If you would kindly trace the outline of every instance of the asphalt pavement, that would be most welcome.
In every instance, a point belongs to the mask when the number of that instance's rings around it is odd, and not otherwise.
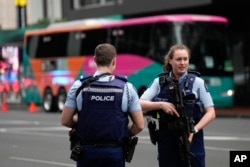
[[[57,167],[74,167],[75,163],[69,158],[71,153],[69,149],[68,128],[61,126],[59,113],[46,113],[38,107],[37,113],[29,113],[28,106],[24,106],[13,109],[10,105],[10,111],[6,113],[0,112],[0,161],[1,167]],[[230,151],[246,151],[250,150],[250,134],[249,129],[250,123],[248,117],[247,119],[230,117],[220,118],[218,116],[222,115],[222,111],[215,110],[218,112],[217,117],[212,123],[207,126],[204,132],[205,136],[207,166],[216,167],[229,167],[230,157]],[[157,149],[155,145],[151,144],[147,127],[138,135],[140,139],[135,151],[135,154],[132,163],[127,163],[126,167],[134,167],[157,166]],[[233,109],[224,111],[224,113],[238,116],[242,111]],[[232,113],[236,111],[238,115]]]

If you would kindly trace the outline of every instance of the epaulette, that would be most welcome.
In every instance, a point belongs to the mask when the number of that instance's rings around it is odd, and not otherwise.
[[[196,71],[189,70],[188,73],[189,74],[193,74],[199,77],[202,75],[198,72]]]
[[[114,76],[116,77],[114,78],[119,79],[123,81],[126,82],[128,81],[127,76],[121,75],[119,74]]]
[[[157,75],[160,77],[161,76],[169,76],[169,72],[163,72]]]
[[[81,75],[80,80],[81,82],[92,77],[94,75],[90,74],[84,74],[86,75]]]

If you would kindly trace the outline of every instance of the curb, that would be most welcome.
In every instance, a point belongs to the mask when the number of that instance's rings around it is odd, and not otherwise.
[[[246,114],[236,114],[238,113],[233,114],[221,113],[217,113],[216,116],[218,118],[250,118],[250,115]]]
[[[232,108],[217,108],[215,109],[216,113],[216,116],[219,117],[230,117],[245,118],[250,118],[250,107],[244,106],[236,106]]]
[[[23,111],[32,112],[30,111],[29,110],[29,105],[25,104],[21,103],[23,104],[8,104],[8,110],[11,111],[20,111],[18,110]],[[37,106],[36,111],[33,112],[41,112],[42,111],[41,107]]]

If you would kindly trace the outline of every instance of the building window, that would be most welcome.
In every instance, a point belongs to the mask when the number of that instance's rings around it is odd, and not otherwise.
[[[118,1],[120,0],[74,0],[73,3],[74,9],[89,8],[93,8],[103,6],[109,5],[113,5]]]

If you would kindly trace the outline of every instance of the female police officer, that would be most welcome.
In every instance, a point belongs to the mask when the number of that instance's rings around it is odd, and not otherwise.
[[[127,82],[125,77],[112,75],[116,66],[116,50],[114,46],[107,43],[98,45],[95,49],[95,53],[94,60],[97,66],[97,69],[93,76],[99,78],[95,81],[90,82],[81,89],[81,93],[76,97],[76,93],[79,87],[84,83],[86,83],[88,77],[83,78],[74,82],[68,93],[64,108],[61,117],[61,124],[67,127],[72,127],[77,121],[77,134],[80,140],[82,149],[80,155],[77,159],[77,167],[125,167],[125,162],[123,150],[123,139],[138,134],[144,127],[144,120],[138,96],[131,83]],[[132,123],[128,125],[128,115],[131,116]],[[77,119],[74,115],[76,109],[78,110],[77,115]]]
[[[202,129],[213,120],[216,116],[213,102],[209,92],[202,78],[200,78],[198,73],[189,71],[188,70],[190,55],[189,49],[185,45],[177,44],[171,47],[168,53],[165,57],[164,69],[164,73],[160,74],[159,77],[155,78],[153,82],[148,89],[144,92],[140,98],[140,102],[144,113],[151,111],[158,110],[159,118],[159,127],[157,139],[158,147],[158,158],[160,167],[183,167],[187,166],[198,167],[205,167],[205,154],[203,130]],[[189,118],[194,120],[194,130],[187,134],[187,143],[191,142],[191,153],[194,155],[190,161],[184,161],[181,156],[181,152],[179,146],[183,139],[180,135],[178,127],[177,128],[173,128],[176,122],[180,116],[180,112],[174,103],[171,91],[172,87],[163,81],[170,82],[174,79],[180,85],[184,98],[188,97],[188,103],[184,101],[184,105],[185,111]]]

